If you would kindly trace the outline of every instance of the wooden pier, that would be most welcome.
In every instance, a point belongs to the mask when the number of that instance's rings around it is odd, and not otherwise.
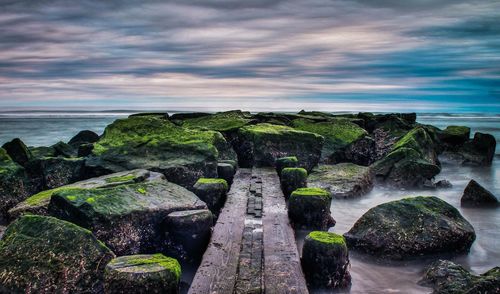
[[[278,176],[273,168],[254,168],[252,169],[239,169],[236,174],[225,205],[220,214],[209,244],[188,293],[195,294],[276,293],[308,293],[303,273],[301,268],[299,255],[295,241],[294,232],[289,223],[284,195],[281,190]]]

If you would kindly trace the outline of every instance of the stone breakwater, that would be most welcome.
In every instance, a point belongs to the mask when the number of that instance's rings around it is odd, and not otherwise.
[[[101,292],[105,289],[120,289],[119,283],[131,283],[138,288],[155,288],[157,282],[173,293],[178,292],[182,277],[177,261],[195,263],[202,259],[211,236],[222,234],[214,226],[228,202],[237,168],[276,168],[282,183],[275,183],[279,193],[269,188],[270,198],[279,194],[286,206],[275,224],[280,226],[290,222],[295,228],[310,227],[325,231],[336,223],[329,207],[331,199],[362,197],[376,185],[423,190],[426,196],[434,190],[446,188],[450,183],[434,180],[441,170],[440,157],[456,165],[489,166],[493,160],[496,144],[494,137],[484,133],[471,134],[468,126],[450,126],[444,129],[417,123],[414,113],[376,115],[369,113],[342,115],[302,111],[295,114],[231,111],[212,114],[200,113],[181,113],[170,116],[163,113],[136,114],[109,124],[102,135],[83,130],[69,141],[41,147],[29,147],[15,137],[0,148],[0,222],[7,228],[0,244],[0,292],[39,291]],[[416,197],[379,205],[364,214],[345,236],[345,248],[384,258],[398,259],[415,258],[443,252],[467,252],[475,238],[474,228],[450,205],[436,197]],[[261,220],[273,212],[273,207],[266,207],[262,185],[275,176],[266,172],[244,179],[252,191],[245,203],[247,210],[233,217],[243,220],[239,251],[245,254],[234,263],[241,272],[236,279],[236,289],[266,289],[265,252],[283,241],[279,236],[266,237],[266,223]],[[478,207],[498,207],[498,199],[474,180],[464,192],[463,205]],[[309,285],[322,285],[326,287],[348,287],[345,258],[341,274],[334,269],[320,269],[324,283],[307,278]],[[119,276],[122,267],[138,271],[151,286]],[[490,271],[487,286],[498,287],[497,271]],[[137,260],[155,269],[156,276],[144,276],[144,266],[138,266]],[[116,256],[132,256],[118,260],[126,265],[104,267]],[[48,267],[45,263],[49,255],[61,266]],[[106,269],[113,270],[112,278],[105,279]],[[321,252],[309,252],[307,256],[323,256]],[[69,278],[75,268],[80,269],[77,276]],[[301,275],[300,265],[293,274]],[[103,261],[94,267],[96,258]],[[312,246],[318,250],[329,246]],[[28,235],[30,242],[22,241]],[[307,277],[316,275],[306,272]]]

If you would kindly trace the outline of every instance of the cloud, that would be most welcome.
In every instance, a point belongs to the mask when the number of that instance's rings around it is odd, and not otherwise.
[[[165,107],[206,104],[227,105],[243,105],[251,109],[262,101],[277,101],[281,104],[298,105],[315,101],[312,105],[358,103],[365,106],[368,100],[383,105],[389,98],[403,105],[418,105],[423,100],[431,107],[453,102],[448,97],[453,97],[461,103],[500,105],[497,85],[500,81],[500,19],[495,11],[500,11],[500,3],[493,1],[397,1],[331,0],[247,1],[226,0],[156,1],[69,1],[65,0],[41,1],[0,1],[0,107],[26,107],[91,105],[96,108],[123,108],[153,105]]]

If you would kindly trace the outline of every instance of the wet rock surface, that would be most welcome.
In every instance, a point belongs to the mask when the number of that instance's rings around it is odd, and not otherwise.
[[[286,198],[290,196],[292,192],[299,188],[303,188],[307,187],[307,171],[302,168],[284,168],[281,173],[281,187]]]
[[[8,227],[0,243],[0,292],[6,293],[98,293],[103,291],[103,274],[106,265],[115,255],[89,231],[71,223],[50,217],[40,216],[23,216]]]
[[[330,209],[331,199],[331,195],[328,191],[318,188],[299,188],[292,193],[289,199],[288,208],[288,215],[295,228],[327,229],[328,227],[333,226],[335,222],[331,215]]]
[[[214,215],[218,215],[220,210],[224,204],[226,200],[226,196],[228,191],[228,183],[224,179],[210,178],[200,178],[193,187],[193,192],[203,201],[207,204],[207,206]]]
[[[462,253],[468,251],[476,237],[474,229],[470,223],[461,216],[457,209],[436,197],[426,197],[418,196],[389,202],[376,206],[364,214],[345,235],[349,248],[359,250],[369,254],[386,258],[397,259],[411,258],[445,252],[447,253],[456,252]]]
[[[500,268],[496,267],[480,275],[474,275],[459,265],[447,260],[438,260],[430,265],[426,270],[423,277],[420,281],[419,284],[433,288],[433,293],[438,294],[448,294],[463,293],[467,294],[480,293],[498,293],[500,290]]]
[[[498,199],[492,193],[487,190],[474,180],[471,180],[466,187],[463,194],[461,198],[461,205],[467,207],[491,207],[493,208],[498,207],[499,203]]]
[[[350,163],[341,163],[334,165],[320,165],[313,169],[308,178],[308,185],[311,187],[321,188],[329,191],[334,198],[349,198],[363,195],[369,192],[373,187],[373,183],[372,174],[370,168]]]

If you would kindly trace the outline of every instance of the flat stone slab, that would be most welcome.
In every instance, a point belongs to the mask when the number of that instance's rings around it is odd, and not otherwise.
[[[362,166],[350,163],[339,163],[341,164],[329,165],[319,165],[318,167],[314,168],[308,178],[308,187],[313,187],[325,189],[331,193],[333,198],[348,198],[361,196],[369,192],[373,187],[373,181],[371,172],[369,167]]]

